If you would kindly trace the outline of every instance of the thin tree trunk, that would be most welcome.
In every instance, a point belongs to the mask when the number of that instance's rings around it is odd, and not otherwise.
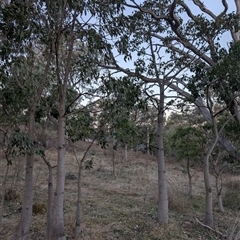
[[[76,240],[79,236],[80,237],[82,229],[82,214],[83,210],[82,205],[82,162],[81,160],[78,170],[78,190],[77,205],[76,218],[76,222],[74,232],[74,237]]]
[[[158,120],[157,139],[157,143],[158,151],[157,149],[158,170],[158,212],[157,216],[158,222],[167,223],[168,223],[168,201],[167,184],[166,171],[165,167],[164,150],[163,135],[164,123],[163,119],[164,115],[164,87],[163,83],[160,83],[160,98],[158,114]]]
[[[125,144],[124,153],[124,157],[126,162],[128,159],[128,146],[129,145]]]
[[[206,193],[205,198],[205,219],[204,223],[208,226],[213,227],[213,217],[212,200],[212,191],[210,178],[209,169],[209,156],[206,152],[204,158],[203,164],[204,162],[204,175],[205,193]]]
[[[68,47],[68,51],[65,70],[64,78],[62,80],[60,76],[59,59],[59,47],[57,44],[55,53],[56,55],[56,68],[57,76],[59,87],[59,107],[58,111],[59,115],[58,120],[58,150],[57,173],[57,177],[56,188],[53,205],[53,212],[52,219],[53,217],[52,226],[52,240],[66,240],[65,230],[64,223],[64,214],[63,210],[64,206],[65,177],[65,166],[66,144],[65,140],[66,122],[66,111],[65,113],[66,105],[66,98],[68,85],[68,81],[73,49],[74,39],[74,32],[75,24],[77,16],[77,12],[75,9],[73,16],[72,24],[71,29],[70,41]],[[65,14],[67,1],[65,0],[64,2],[61,23]],[[58,33],[60,39],[61,32],[62,22],[59,26]]]
[[[14,240],[26,240],[31,226],[32,216],[33,194],[33,169],[34,157],[34,153],[28,153],[26,158],[25,179],[25,183],[24,196],[22,206],[22,212],[20,220],[15,233]],[[42,79],[41,80],[37,93],[33,101],[33,104],[28,101],[27,101],[30,107],[29,111],[28,134],[30,142],[32,143],[34,142],[35,124],[35,117],[36,107],[39,102],[44,88],[51,62],[52,58],[52,51],[50,51],[48,55],[47,61]]]
[[[79,236],[80,237],[82,229],[81,230],[82,226],[82,162],[83,164],[82,160],[79,164],[78,173],[78,189],[77,204],[76,219],[76,223],[75,225],[74,236],[76,240]]]
[[[48,167],[48,173],[49,171],[48,178],[48,193],[47,210],[47,227],[46,232],[47,240],[51,240],[52,226],[52,220],[53,202],[53,182],[52,171],[52,167],[49,161],[47,161],[44,157],[44,160]]]
[[[146,140],[147,146],[147,154],[149,157],[150,153],[150,140],[149,129],[147,126],[147,140],[146,138],[147,142]]]
[[[192,176],[190,176],[189,179],[189,187],[188,196],[191,197],[193,196],[192,189]]]
[[[222,193],[221,195],[222,190],[221,183],[219,181],[219,176],[220,178],[219,173],[216,177],[216,188],[218,199],[218,209],[220,212],[224,212],[224,209],[222,199]]]
[[[64,224],[64,215],[63,210],[64,202],[65,180],[65,156],[66,152],[65,133],[65,124],[66,126],[65,120],[66,122],[65,115],[65,99],[63,98],[60,103],[59,110],[60,114],[58,124],[59,124],[58,131],[58,152],[57,171],[56,188],[53,205],[52,226],[52,240],[65,240],[66,238]]]
[[[6,169],[2,185],[2,194],[1,198],[0,213],[0,233],[2,229],[2,221],[3,215],[4,203],[5,191],[6,187],[7,175],[8,177],[9,164],[7,163]]]
[[[189,184],[189,189],[188,194],[191,198],[192,196],[192,176],[190,170],[190,160],[188,157],[187,162],[187,169]]]
[[[116,168],[115,164],[116,166],[115,159],[115,151],[113,146],[112,153],[112,160],[113,174],[113,178],[115,181],[116,177]]]
[[[76,220],[74,232],[74,235],[75,239],[79,238],[81,234],[82,228],[82,171],[83,167],[82,167],[87,154],[89,151],[91,147],[94,142],[95,138],[94,138],[88,147],[83,156],[80,162],[78,162],[79,166],[78,171],[78,190],[77,203]],[[74,150],[75,157],[77,160],[77,156]]]
[[[14,240],[25,240],[27,239],[31,224],[32,218],[33,193],[33,171],[34,153],[28,153],[26,159],[25,181],[24,198],[23,197],[22,211],[21,218],[18,225]],[[28,132],[29,137],[31,144],[34,140],[34,134],[35,114],[35,109],[30,109]]]
[[[225,211],[223,205],[222,199],[222,195],[220,193],[218,196],[218,209],[220,212],[224,212]]]

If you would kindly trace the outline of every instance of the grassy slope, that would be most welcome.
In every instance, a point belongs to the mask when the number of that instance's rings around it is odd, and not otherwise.
[[[89,151],[88,159],[94,158],[93,170],[84,170],[83,175],[83,203],[84,211],[82,240],[134,239],[145,240],[156,239],[166,240],[173,239],[219,239],[213,232],[209,232],[195,221],[194,217],[198,217],[201,221],[203,219],[204,205],[204,190],[202,178],[202,173],[198,172],[194,177],[194,197],[190,199],[186,196],[187,190],[187,175],[181,171],[177,163],[167,161],[167,173],[169,185],[170,219],[169,224],[159,224],[156,222],[157,200],[157,166],[153,157],[149,158],[145,154],[129,152],[129,159],[127,162],[122,159],[123,152],[118,151],[116,158],[117,179],[113,180],[112,173],[111,152],[102,150],[97,146],[93,146],[94,151]],[[46,217],[45,210],[41,211],[41,206],[46,205],[47,183],[47,178],[48,174],[46,165],[42,160],[37,158],[35,165],[35,195],[34,202],[40,208],[37,214],[34,214],[31,232],[29,239],[45,239]],[[12,166],[8,181],[8,187],[12,186],[20,196],[14,200],[6,202],[4,214],[15,213],[4,218],[3,223],[3,228],[0,234],[0,239],[11,239],[20,214],[14,212],[20,205],[23,184],[24,160],[19,158]],[[76,202],[77,192],[76,194],[77,179],[66,179],[65,209],[65,219],[67,235],[67,239],[72,239],[72,235],[75,221]],[[219,213],[215,210],[215,226],[221,232],[226,233],[234,223],[236,224],[237,213],[230,210],[225,213]],[[66,173],[77,174],[77,164],[73,154],[69,151],[67,155],[66,168]],[[77,155],[80,158],[87,146],[87,143],[78,143]],[[53,165],[56,159],[56,153],[52,151],[47,154]],[[1,169],[5,168],[3,160],[0,160]],[[233,181],[237,183],[240,180],[235,176]],[[2,181],[2,176],[4,172],[0,171]],[[95,156],[90,154],[95,152]],[[233,202],[237,199],[235,196]]]

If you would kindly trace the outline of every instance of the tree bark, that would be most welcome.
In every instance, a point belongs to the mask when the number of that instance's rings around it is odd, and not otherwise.
[[[189,189],[188,194],[191,198],[193,194],[192,193],[192,176],[190,170],[190,160],[188,157],[187,162],[187,169],[189,184]]]
[[[147,126],[147,140],[146,138],[147,142],[146,140],[147,146],[147,155],[150,156],[150,138],[149,133],[149,129]]]
[[[60,99],[59,112],[60,114],[58,122],[58,152],[57,171],[56,188],[53,205],[53,212],[52,219],[53,217],[52,226],[52,240],[65,240],[66,238],[64,224],[64,215],[63,210],[64,202],[65,180],[65,156],[66,152],[65,133],[66,120],[65,113],[65,96],[62,96],[62,99]]]
[[[82,161],[81,161],[79,166],[78,173],[78,190],[77,205],[76,218],[76,222],[75,226],[74,235],[75,239],[76,239],[81,236],[80,235],[82,230],[81,227],[82,229],[82,187]]]
[[[158,222],[167,223],[168,223],[168,201],[167,184],[166,171],[165,167],[164,150],[163,136],[164,124],[164,85],[163,83],[159,83],[160,91],[160,99],[158,109],[158,119],[157,140],[157,148],[158,148],[157,152],[158,172],[158,209],[157,218]]]
[[[222,191],[221,182],[220,183],[219,176],[220,178],[219,174],[217,174],[216,179],[216,188],[218,200],[218,209],[220,212],[224,212],[224,209],[222,199],[222,193],[221,195]]]
[[[53,201],[53,182],[52,171],[52,167],[49,161],[48,161],[44,158],[45,163],[47,164],[49,173],[48,176],[48,193],[47,210],[47,227],[46,232],[47,240],[51,240],[52,228],[52,219]]]
[[[83,164],[88,152],[89,152],[90,149],[95,140],[95,138],[94,138],[91,143],[88,147],[83,156],[80,162],[78,162],[77,156],[75,152],[75,150],[74,153],[75,157],[79,165],[78,170],[78,190],[77,203],[76,220],[74,232],[74,235],[75,239],[79,238],[81,234],[82,228],[82,176]],[[72,149],[74,150],[74,148]]]
[[[129,145],[125,144],[124,151],[124,158],[126,162],[128,159],[128,146]]]
[[[8,161],[7,163],[6,169],[2,185],[2,193],[0,207],[0,233],[2,229],[2,219],[3,217],[4,203],[5,192],[7,179],[9,167]]]
[[[66,102],[68,83],[69,74],[72,58],[73,47],[74,41],[74,32],[75,24],[77,16],[77,12],[75,9],[73,16],[68,47],[67,50],[67,55],[65,67],[65,71],[63,79],[60,76],[61,71],[59,67],[59,45],[58,45],[62,31],[62,26],[63,18],[65,14],[67,1],[65,0],[64,5],[62,10],[61,23],[58,29],[58,38],[56,42],[56,53],[55,51],[56,59],[56,69],[59,88],[59,106],[58,111],[59,115],[58,120],[58,150],[57,173],[57,177],[56,188],[53,205],[53,210],[52,233],[52,240],[66,240],[65,230],[64,223],[64,214],[63,210],[64,206],[65,177],[65,165],[66,143],[65,139],[66,127]]]
[[[30,229],[32,218],[33,193],[33,171],[34,153],[28,153],[26,159],[25,181],[24,198],[23,197],[22,211],[21,218],[18,225],[14,240],[27,240],[28,234]],[[28,133],[31,144],[34,140],[34,136],[35,114],[35,105],[34,108],[31,108],[30,111],[28,129]]]
[[[205,218],[204,222],[207,226],[212,227],[213,227],[213,217],[212,200],[212,191],[210,178],[209,169],[209,155],[211,155],[207,152],[208,153],[205,153],[203,162],[204,164],[204,175],[205,193]]]
[[[115,151],[113,146],[112,151],[112,163],[113,177],[114,181],[116,178],[116,168],[115,155]]]
[[[218,209],[220,212],[224,212],[225,211],[223,205],[222,199],[222,195],[220,193],[218,196]]]

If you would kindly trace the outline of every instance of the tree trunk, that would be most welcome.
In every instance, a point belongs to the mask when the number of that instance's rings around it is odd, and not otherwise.
[[[224,212],[224,209],[222,200],[222,196],[220,193],[218,196],[218,209],[220,212]]]
[[[163,123],[164,111],[164,86],[161,82],[160,85],[160,99],[158,113],[158,119],[157,140],[157,152],[158,172],[158,212],[157,216],[158,222],[167,223],[168,223],[168,201],[167,184],[166,171],[165,167],[164,152],[163,133],[164,121]]]
[[[115,181],[116,177],[116,168],[115,164],[116,166],[115,159],[115,151],[113,146],[112,153],[112,160],[113,174],[113,178]]]
[[[2,219],[3,217],[4,203],[5,192],[7,179],[9,167],[8,161],[7,163],[6,169],[2,185],[2,193],[0,207],[0,233],[2,229]]]
[[[85,159],[91,147],[94,142],[95,138],[94,138],[91,143],[88,147],[83,156],[80,162],[78,162],[77,156],[74,150],[74,147],[73,149],[75,157],[79,165],[78,172],[78,190],[77,203],[76,220],[74,232],[74,235],[75,239],[79,238],[81,234],[82,229],[82,187],[82,172],[83,166],[82,168]]]
[[[58,130],[58,153],[57,170],[56,189],[54,198],[53,209],[53,213],[52,218],[53,216],[52,227],[52,240],[65,240],[66,238],[64,224],[64,215],[63,211],[64,203],[65,179],[65,156],[66,152],[65,133],[65,124],[66,126],[65,120],[66,122],[65,115],[65,96],[62,96],[62,99],[60,99],[59,111]]]
[[[66,124],[66,100],[68,84],[69,73],[71,64],[73,48],[74,40],[74,33],[75,23],[77,16],[77,12],[75,9],[73,16],[68,47],[67,52],[67,58],[66,60],[64,78],[62,79],[60,75],[61,71],[59,67],[59,55],[58,53],[59,49],[59,45],[56,45],[56,53],[55,51],[56,59],[56,70],[59,87],[59,107],[58,111],[59,115],[58,120],[58,150],[57,173],[57,177],[56,188],[53,205],[53,212],[52,219],[53,217],[52,226],[52,240],[66,240],[65,230],[64,223],[64,215],[63,211],[64,205],[65,178],[65,164],[66,144],[65,140]],[[61,18],[62,22],[66,9],[66,5],[67,1],[64,2],[63,10]],[[62,33],[61,24],[60,23],[58,30],[58,42]]]
[[[213,217],[212,200],[212,191],[210,179],[209,170],[209,154],[205,153],[204,159],[203,164],[204,162],[204,175],[205,193],[206,191],[205,200],[205,219],[204,223],[208,226],[213,227]]]
[[[49,174],[48,177],[48,194],[47,211],[47,228],[46,232],[47,240],[51,240],[52,228],[52,220],[53,202],[53,182],[52,171],[52,167],[50,163],[46,160],[44,160],[48,167]]]
[[[124,158],[126,162],[128,159],[128,146],[129,145],[125,144],[124,153]]]
[[[219,176],[220,178],[219,174],[217,174],[216,179],[216,188],[218,200],[218,209],[220,212],[224,212],[224,209],[222,200],[222,196],[221,191],[222,193],[222,187],[220,186],[221,184],[219,181]]]
[[[147,140],[146,138],[147,142],[146,140],[147,146],[147,154],[149,157],[150,153],[150,138],[149,133],[149,129],[147,126]]]
[[[190,170],[190,160],[188,157],[187,162],[187,169],[189,184],[189,189],[188,194],[191,198],[192,196],[192,176]]]
[[[32,216],[33,194],[33,171],[34,153],[28,153],[26,159],[25,181],[24,198],[23,196],[22,211],[21,218],[18,225],[16,233],[14,239],[17,240],[25,240],[27,239],[31,224]],[[35,109],[30,109],[28,132],[29,138],[31,143],[33,143],[34,139],[34,135],[35,115]]]
[[[76,240],[79,236],[80,238],[82,223],[82,187],[81,189],[82,183],[82,165],[83,161],[82,160],[79,164],[78,175],[78,190],[77,203],[76,220],[74,235],[74,236]]]

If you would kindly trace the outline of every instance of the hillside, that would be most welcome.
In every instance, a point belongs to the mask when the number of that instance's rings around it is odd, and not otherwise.
[[[187,196],[188,182],[187,176],[177,162],[170,159],[166,160],[169,190],[170,220],[169,225],[156,223],[157,201],[157,165],[155,159],[139,152],[130,152],[128,161],[123,160],[123,152],[119,150],[116,154],[116,180],[113,179],[111,158],[112,154],[110,150],[103,150],[94,144],[89,153],[87,159],[93,159],[93,168],[89,170],[83,169],[83,185],[82,189],[83,199],[83,228],[82,239],[86,240],[137,239],[141,240],[197,239],[220,239],[219,235],[197,223],[195,217],[202,221],[204,214],[204,197],[203,174],[199,168],[193,179],[193,187],[194,197],[190,198]],[[24,159],[18,157],[10,168],[7,185],[7,190],[11,189],[5,202],[3,228],[0,234],[0,239],[12,239],[20,215],[18,210],[20,205],[24,183]],[[46,227],[47,180],[48,174],[47,165],[37,156],[34,169],[35,177],[34,216],[29,239],[36,240],[44,240]],[[227,234],[233,232],[237,233],[239,227],[238,222],[238,212],[234,211],[240,198],[239,187],[239,177],[225,173],[224,178],[225,213],[217,213],[217,204],[214,200],[215,218],[215,228],[223,234]],[[75,220],[77,189],[77,177],[78,166],[72,150],[70,149],[67,154],[66,167],[65,220],[66,225],[67,239],[73,239],[73,231]],[[88,143],[80,142],[77,146],[77,157],[81,157]],[[56,152],[52,150],[46,153],[53,166],[56,159]],[[3,156],[0,161],[2,170],[6,168]],[[1,176],[0,180],[2,185],[4,171],[0,171]],[[54,177],[57,175],[54,168]]]

